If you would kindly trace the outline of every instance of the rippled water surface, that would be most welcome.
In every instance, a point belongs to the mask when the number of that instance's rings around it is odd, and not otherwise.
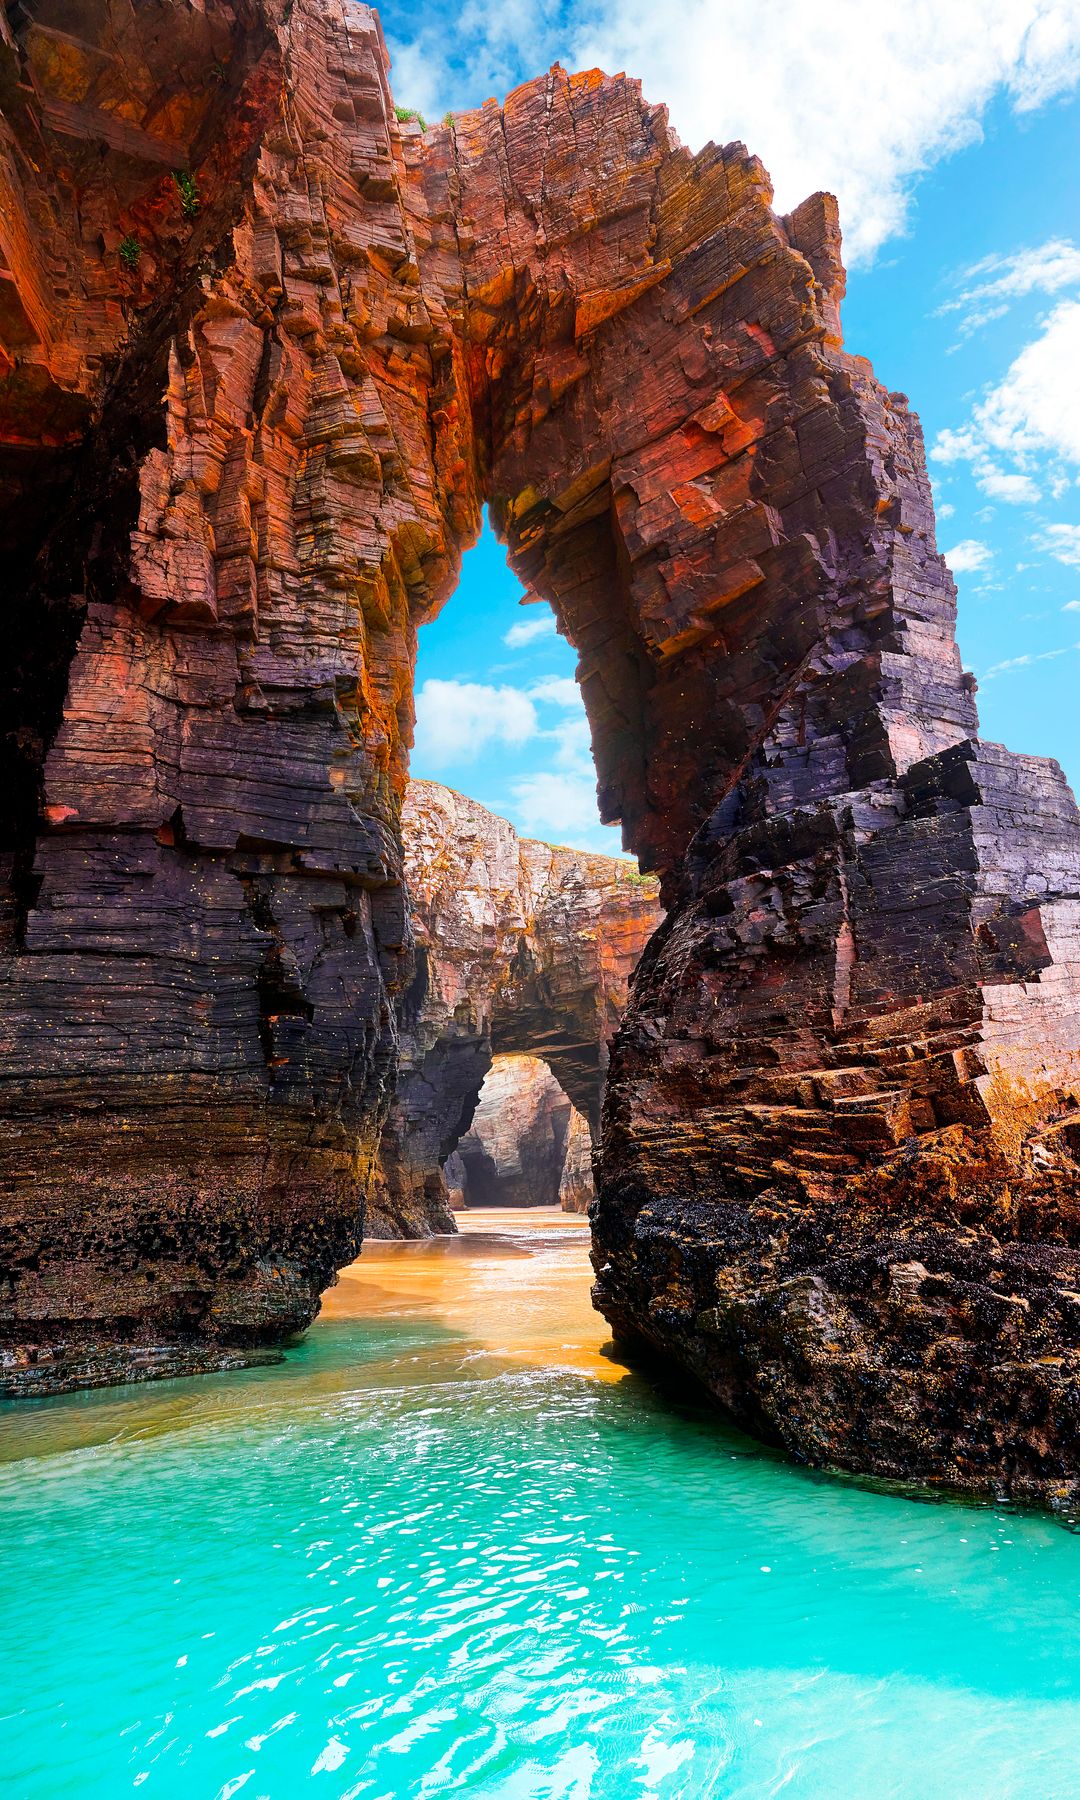
[[[518,1800],[798,1796],[976,1800],[1080,1794],[1080,1538],[1046,1519],[896,1497],[797,1471],[603,1355],[604,1325],[589,1312],[584,1224],[549,1215],[497,1215],[460,1239],[371,1247],[329,1298],[324,1316],[283,1367],[0,1410],[0,1791],[6,1797],[147,1795],[211,1800],[476,1795]]]

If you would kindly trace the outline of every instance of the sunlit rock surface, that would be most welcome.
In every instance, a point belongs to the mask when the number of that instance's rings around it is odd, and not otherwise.
[[[595,1195],[592,1166],[593,1156],[593,1139],[587,1123],[575,1109],[571,1116],[559,1189],[559,1203],[563,1211],[585,1213]]]
[[[594,1230],[599,1302],[614,1324],[682,1361],[750,1426],[814,1461],[1059,1500],[1080,1473],[1078,1177],[1078,818],[1057,765],[979,744],[973,686],[954,647],[955,589],[938,553],[918,420],[841,342],[842,263],[834,202],[819,194],[780,218],[763,167],[737,143],[689,155],[631,80],[558,70],[426,134],[394,117],[378,20],[347,0],[239,0],[211,9],[55,0],[14,8],[0,34],[0,426],[9,625],[4,703],[0,1353],[6,1385],[19,1392],[199,1367],[275,1344],[314,1315],[320,1290],[357,1248],[399,1048],[423,1012],[404,901],[400,840],[416,628],[448,599],[486,498],[518,572],[577,648],[605,815],[664,882],[671,916],[646,957],[611,1064]]]

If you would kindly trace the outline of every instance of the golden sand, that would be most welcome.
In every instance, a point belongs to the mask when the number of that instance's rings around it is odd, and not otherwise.
[[[460,1235],[419,1242],[366,1242],[361,1257],[324,1296],[321,1315],[302,1344],[279,1366],[234,1374],[79,1393],[46,1402],[0,1405],[0,1464],[197,1427],[232,1429],[273,1419],[282,1425],[337,1396],[411,1385],[421,1376],[448,1380],[499,1372],[504,1366],[566,1371],[612,1383],[626,1372],[602,1351],[609,1342],[608,1327],[590,1305],[589,1231],[586,1219],[551,1209],[489,1210],[458,1215]],[[384,1343],[354,1360],[333,1327],[348,1322],[396,1325],[407,1320],[432,1330],[422,1349],[389,1330]]]
[[[606,1381],[621,1379],[626,1371],[603,1350],[611,1345],[609,1328],[590,1303],[589,1222],[582,1216],[550,1208],[527,1209],[486,1209],[458,1214],[459,1235],[416,1241],[367,1241],[360,1259],[342,1272],[339,1285],[324,1296],[324,1318],[433,1317],[486,1353],[534,1367],[565,1368]]]

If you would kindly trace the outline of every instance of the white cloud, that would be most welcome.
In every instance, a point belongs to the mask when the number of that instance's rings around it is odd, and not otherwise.
[[[569,716],[551,731],[541,735],[551,739],[556,746],[554,758],[558,766],[586,774],[595,782],[594,767],[592,760],[590,727],[583,708],[579,714]]]
[[[941,431],[930,453],[938,462],[969,462],[977,485],[994,498],[1029,504],[1037,500],[1043,487],[1059,495],[1069,483],[1062,464],[1080,464],[1080,301],[1061,301],[1045,320],[1041,333],[1020,352],[999,384],[990,388],[976,405],[966,426]],[[1001,462],[1012,463],[1012,469],[1002,469]]]
[[[1054,238],[1039,246],[1014,253],[989,257],[963,271],[958,279],[966,284],[959,296],[938,309],[940,313],[961,312],[960,335],[966,338],[987,323],[1007,313],[1011,301],[1036,293],[1054,294],[1068,287],[1080,287],[1080,248],[1067,239]]]
[[[416,695],[417,720],[414,759],[438,768],[456,761],[471,761],[495,742],[517,747],[529,741],[537,733],[537,716],[531,700],[519,690],[511,687],[433,679],[426,680]]]
[[[1080,600],[1074,600],[1064,604],[1061,610],[1065,612],[1080,612]]]
[[[642,77],[647,99],[669,104],[673,126],[695,148],[740,137],[762,160],[775,181],[778,210],[788,210],[815,189],[827,188],[838,195],[848,258],[867,261],[886,239],[903,229],[914,179],[942,157],[980,138],[982,113],[1001,94],[1019,113],[1032,110],[1074,86],[1080,76],[1080,0],[908,0],[898,6],[841,0],[814,9],[797,0],[764,0],[752,7],[711,0],[593,0],[584,11],[561,8],[551,0],[509,0],[495,8],[480,0],[465,0],[450,31],[440,8],[412,42],[394,44],[396,96],[437,116],[446,106],[473,106],[560,60],[570,68],[600,67]]]
[[[1033,542],[1037,547],[1068,566],[1080,567],[1080,525],[1067,523],[1047,525]],[[1070,610],[1077,603],[1069,603]]]
[[[980,488],[992,498],[1012,504],[1036,504],[1040,498],[1040,489],[1036,481],[1028,474],[1004,471],[992,463],[980,462],[976,472],[976,479]]]
[[[509,809],[516,827],[522,834],[595,854],[617,857],[624,856],[620,828],[600,825],[598,817],[595,776],[590,766],[589,772],[541,773],[519,780],[512,788],[513,803]]]
[[[964,539],[945,553],[945,559],[953,574],[974,572],[987,568],[992,559],[993,551],[985,544],[975,539]]]
[[[1080,649],[1080,643],[1076,643],[1040,653],[1028,653],[1004,660],[992,666],[985,671],[982,677],[984,681],[1020,671],[1038,663],[1057,659]]]
[[[555,634],[556,622],[553,614],[545,608],[534,616],[512,625],[504,635],[502,641],[507,647],[516,649],[524,647]]]
[[[546,766],[511,783],[512,805],[493,801],[493,811],[509,814],[519,831],[597,854],[622,855],[619,829],[600,826],[588,723],[578,685],[569,677],[546,676],[526,691],[508,686],[428,678],[416,693],[417,724],[413,766],[429,773],[456,763],[474,762],[498,746],[529,747],[530,760],[542,760]],[[541,729],[535,702],[556,707],[554,726]]]
[[[538,773],[518,781],[513,788],[516,821],[525,834],[563,842],[569,837],[592,832],[598,825],[595,773],[574,771]]]
[[[1041,336],[1026,346],[1010,367],[1003,382],[975,408],[974,422],[990,447],[1014,461],[1046,451],[1080,464],[1080,301],[1060,302],[1047,320]]]
[[[595,769],[592,758],[590,729],[580,691],[572,678],[547,677],[532,686],[530,696],[561,708],[562,716],[552,728],[540,731],[540,738],[551,743],[550,768],[517,781],[513,787],[515,823],[528,834],[606,854],[620,854],[621,840],[616,830],[599,826]]]
[[[569,709],[578,709],[583,707],[581,692],[577,682],[571,677],[548,676],[530,685],[528,692],[531,698]]]
[[[540,737],[554,744],[553,760],[558,768],[573,772],[586,779],[595,789],[595,777],[591,746],[591,733],[580,688],[572,677],[547,676],[532,684],[527,691],[533,700],[559,708],[564,716],[553,726],[540,732]]]
[[[936,515],[939,520],[943,520],[952,517],[955,513],[955,506],[949,502],[943,502],[936,506]]]

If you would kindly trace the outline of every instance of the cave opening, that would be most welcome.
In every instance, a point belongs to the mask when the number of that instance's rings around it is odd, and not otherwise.
[[[587,1119],[575,1107],[546,1061],[537,1055],[514,1053],[495,1055],[481,1087],[470,1124],[443,1165],[450,1206],[453,1212],[495,1208],[526,1209],[561,1207],[564,1211],[585,1212],[592,1194],[592,1136]]]
[[[478,542],[463,560],[460,582],[446,611],[419,632],[412,776],[403,811],[406,883],[413,926],[414,974],[398,1007],[401,1038],[396,1096],[382,1141],[380,1179],[368,1206],[367,1237],[420,1236],[454,1230],[454,1200],[469,1206],[558,1204],[565,1170],[569,1210],[585,1211],[591,1191],[591,1159],[608,1049],[638,957],[659,918],[656,888],[623,853],[618,829],[601,823],[590,724],[579,683],[581,664],[549,605],[525,591],[487,517]]]

